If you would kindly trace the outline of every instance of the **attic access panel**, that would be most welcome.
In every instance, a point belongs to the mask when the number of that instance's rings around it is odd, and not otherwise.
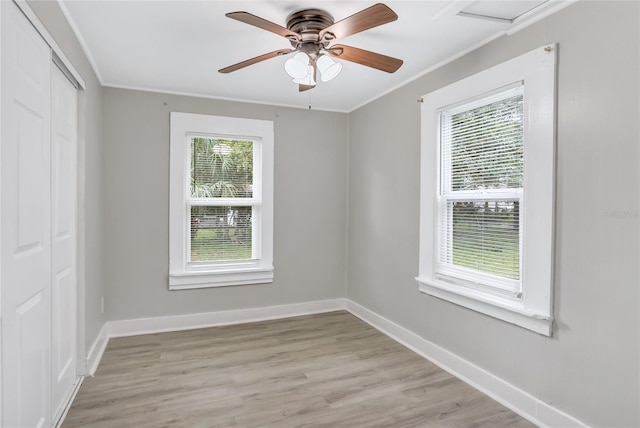
[[[511,23],[521,16],[545,4],[548,0],[501,1],[488,0],[479,0],[467,6],[460,11],[458,15],[463,16],[484,19],[494,20]]]

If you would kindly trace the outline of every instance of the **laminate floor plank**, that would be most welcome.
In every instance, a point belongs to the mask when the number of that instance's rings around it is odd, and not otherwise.
[[[63,424],[63,428],[86,427],[104,428],[219,427],[432,427],[444,428],[481,427],[529,427],[533,425],[508,409],[346,312],[337,312],[254,323],[111,339],[95,376],[85,379]]]

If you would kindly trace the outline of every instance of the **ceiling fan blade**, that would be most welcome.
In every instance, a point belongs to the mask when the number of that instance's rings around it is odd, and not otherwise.
[[[315,88],[315,85],[306,85],[300,84],[299,87],[299,92],[302,92]]]
[[[403,63],[402,60],[365,50],[344,45],[337,44],[339,45],[334,45],[327,49],[327,52],[332,56],[341,59],[357,63],[366,66],[390,73],[395,73]]]
[[[327,40],[339,39],[397,20],[398,18],[397,14],[384,4],[379,3],[372,6],[346,18],[322,30],[319,34],[319,39],[322,40],[326,35]]]
[[[243,68],[268,59],[273,58],[277,56],[285,55],[295,51],[295,49],[281,49],[252,58],[230,66],[217,70],[221,73],[229,73]]]
[[[231,12],[226,14],[225,16],[271,32],[289,39],[301,40],[301,36],[299,34],[289,30],[279,25],[244,11],[240,11],[236,12]]]

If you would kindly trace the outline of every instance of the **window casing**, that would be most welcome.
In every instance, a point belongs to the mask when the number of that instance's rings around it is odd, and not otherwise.
[[[553,216],[555,155],[555,82],[556,46],[552,45],[538,49],[423,96],[422,116],[420,259],[418,281],[423,292],[521,326],[545,335],[552,335]]]
[[[268,283],[273,281],[272,251],[273,233],[273,122],[267,121],[171,112],[170,170],[170,258],[169,289],[178,289]]]

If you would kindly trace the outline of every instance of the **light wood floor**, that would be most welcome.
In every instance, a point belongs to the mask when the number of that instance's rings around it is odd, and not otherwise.
[[[64,422],[64,427],[442,427],[531,427],[530,423],[481,393],[349,314],[341,311],[331,313],[255,323],[114,339],[110,341],[95,377],[86,378]]]

